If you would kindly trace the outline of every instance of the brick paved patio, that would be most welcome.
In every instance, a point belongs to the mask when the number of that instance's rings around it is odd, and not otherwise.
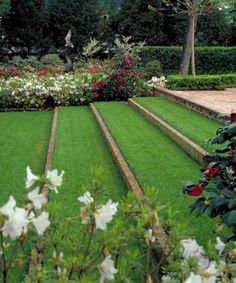
[[[185,99],[203,106],[208,108],[214,111],[222,113],[227,114],[231,113],[231,110],[236,110],[236,88],[229,88],[231,89],[222,90],[218,90],[196,91],[187,91],[167,90],[174,95]]]

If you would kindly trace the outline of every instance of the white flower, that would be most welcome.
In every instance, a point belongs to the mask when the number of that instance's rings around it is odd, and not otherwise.
[[[36,229],[39,235],[43,235],[44,231],[49,227],[50,223],[50,222],[48,219],[49,215],[50,214],[44,211],[36,218],[32,219],[32,222]]]
[[[46,195],[43,193],[39,193],[40,188],[38,186],[37,188],[33,190],[34,191],[28,193],[28,199],[32,201],[34,205],[35,208],[37,209],[41,209],[43,205],[47,203],[48,200],[47,199]]]
[[[169,275],[165,275],[161,277],[161,281],[162,280],[161,282],[166,282],[170,281],[172,279]]]
[[[114,263],[112,259],[111,260],[111,255],[108,255],[103,261],[100,266],[100,275],[101,275],[100,279],[100,283],[103,283],[106,279],[109,280],[113,280],[114,278],[114,273],[115,275],[118,271],[118,270],[114,268]]]
[[[29,166],[27,168],[27,175],[26,184],[26,188],[30,188],[39,178],[39,177],[33,174]]]
[[[63,170],[59,176],[59,174],[57,169],[55,169],[51,171],[47,171],[47,175],[46,178],[49,179],[50,183],[48,184],[47,185],[49,189],[54,190],[57,194],[58,192],[57,187],[61,186],[62,182],[62,178],[64,174],[64,172]]]
[[[209,267],[207,269],[203,270],[208,273],[209,277],[203,279],[203,283],[212,283],[216,282],[216,278],[218,273],[219,273],[217,269],[216,268],[216,264],[213,260],[211,263],[210,261]]]
[[[204,256],[204,250],[202,246],[199,246],[196,240],[190,239],[185,239],[180,241],[183,247],[183,256],[186,258],[195,257],[198,261],[198,263],[199,267],[203,269],[207,267],[209,263],[209,262]]]
[[[94,214],[96,225],[96,227],[101,229],[104,230],[106,229],[106,225],[112,220],[114,214],[115,215],[117,211],[117,209],[118,203],[112,203],[112,202],[110,199],[107,203],[97,210],[98,211]]]
[[[84,193],[84,195],[78,198],[78,200],[88,206],[94,201],[94,200],[89,191],[85,192],[87,193]]]
[[[2,230],[4,236],[8,236],[13,240],[21,236],[21,235],[23,231],[26,232],[27,230],[27,226],[29,222],[28,215],[28,211],[22,208],[18,208],[16,207],[13,212],[10,216],[8,220],[6,221],[5,222],[3,227]]]
[[[191,272],[189,277],[183,282],[186,283],[202,283],[202,280],[200,275],[197,275],[192,272]]]
[[[153,242],[155,241],[155,236],[153,235],[153,231],[154,230],[150,229],[146,231],[145,238],[148,240],[146,241]]]
[[[225,247],[224,241],[223,243],[220,238],[221,237],[217,237],[216,240],[215,248],[219,251],[219,255],[221,255]]]
[[[10,196],[9,200],[8,201],[5,205],[0,208],[0,214],[10,217],[10,216],[14,211],[14,207],[16,206],[16,202],[13,196]]]

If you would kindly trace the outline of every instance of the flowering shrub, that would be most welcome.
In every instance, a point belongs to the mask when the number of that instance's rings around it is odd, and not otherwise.
[[[133,96],[133,92],[135,84],[142,76],[140,62],[139,64],[140,59],[137,54],[128,53],[124,53],[120,52],[113,57],[112,68],[109,75],[105,78],[99,81],[93,85],[94,91],[92,96],[92,100],[101,100],[105,101],[114,100],[126,100]]]
[[[217,130],[216,135],[211,141],[212,144],[224,144],[226,145],[215,151],[215,153],[204,158],[204,166],[202,169],[203,174],[198,184],[188,181],[184,183],[184,191],[189,195],[198,197],[195,203],[191,205],[191,209],[196,211],[197,216],[199,216],[205,212],[212,218],[219,217],[220,221],[217,228],[220,229],[226,224],[233,232],[232,238],[236,239],[236,123],[235,118],[236,114],[232,113],[230,117],[228,117],[228,125]]]
[[[207,247],[207,252],[193,239],[184,239],[180,241],[179,245],[176,245],[170,256],[170,264],[164,267],[165,273],[162,277],[162,282],[170,283],[174,282],[185,283],[203,283],[226,282],[235,282],[236,278],[235,259],[236,243],[225,244],[219,237],[217,237],[215,246],[213,243],[209,243]]]
[[[164,77],[166,76],[161,76],[160,78],[154,77],[151,78],[151,80],[147,81],[148,86],[152,88],[160,87],[164,87],[167,81],[168,80]]]
[[[77,105],[86,101],[86,95],[91,92],[93,83],[97,76],[94,77],[89,74],[67,74],[55,77],[43,76],[39,76],[32,74],[22,77],[17,77],[6,79],[0,79],[0,108],[44,108],[53,107],[59,105]]]

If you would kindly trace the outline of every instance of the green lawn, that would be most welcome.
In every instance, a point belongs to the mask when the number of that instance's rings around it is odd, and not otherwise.
[[[210,151],[217,147],[210,145],[207,141],[211,138],[215,136],[216,130],[217,128],[222,127],[222,124],[206,117],[179,104],[171,102],[169,100],[162,97],[141,97],[139,98],[135,98],[134,100],[142,105],[175,128],[182,133],[204,148],[209,151]]]
[[[66,107],[59,110],[58,124],[56,138],[56,144],[54,158],[54,167],[65,171],[64,182],[61,188],[61,191],[56,198],[61,204],[66,206],[68,208],[63,212],[68,216],[78,212],[79,203],[76,199],[82,194],[81,189],[82,185],[86,185],[91,181],[93,176],[92,172],[94,168],[101,167],[104,169],[105,173],[103,178],[106,190],[106,194],[100,197],[105,201],[109,198],[117,202],[122,196],[126,195],[126,189],[112,158],[102,134],[93,115],[87,107]]]
[[[185,223],[188,228],[189,233],[194,235],[201,243],[205,243],[208,239],[213,237],[212,232],[213,223],[209,218],[205,216],[198,219],[189,211],[188,206],[195,200],[187,196],[182,193],[181,182],[184,180],[197,180],[200,175],[199,166],[168,138],[164,134],[138,114],[135,110],[131,108],[125,103],[96,103],[96,106],[111,131],[142,187],[149,186],[155,186],[161,202],[174,209],[179,211],[178,218],[181,222]]]
[[[26,172],[26,167],[30,166],[35,174],[43,174],[45,165],[52,121],[52,112],[11,112],[9,113],[0,113],[0,145],[1,143],[0,152],[1,159],[0,166],[0,205],[4,204],[8,199],[10,195],[18,198],[26,194],[25,184]]]

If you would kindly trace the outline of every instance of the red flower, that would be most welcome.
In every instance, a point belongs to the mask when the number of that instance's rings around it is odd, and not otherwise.
[[[123,68],[121,71],[121,75],[124,76],[125,74],[125,70]]]
[[[219,167],[218,165],[213,167],[206,166],[204,169],[204,174],[209,177],[214,177],[215,175],[219,175],[223,172],[220,170],[219,171]]]
[[[235,113],[231,113],[230,117],[229,118],[230,121],[232,122],[236,122],[236,111]]]
[[[46,70],[42,70],[34,72],[39,76],[44,76],[48,73],[47,72]]]
[[[119,77],[118,76],[118,80],[120,84],[121,85],[126,85],[126,81]]]
[[[104,86],[104,82],[101,80],[100,80],[95,83],[93,85],[94,88],[100,88]]]
[[[200,196],[201,195],[203,190],[204,190],[204,186],[203,188],[201,185],[196,185],[193,189],[193,190],[188,192],[188,195],[191,196]]]
[[[92,100],[96,99],[99,95],[99,94],[95,92],[94,94],[93,92],[93,95],[91,97]]]
[[[99,73],[99,71],[96,66],[91,66],[89,67],[87,72],[91,74]]]
[[[17,69],[17,67],[16,66],[12,64],[13,65],[9,65],[8,68],[9,70],[16,71]]]

